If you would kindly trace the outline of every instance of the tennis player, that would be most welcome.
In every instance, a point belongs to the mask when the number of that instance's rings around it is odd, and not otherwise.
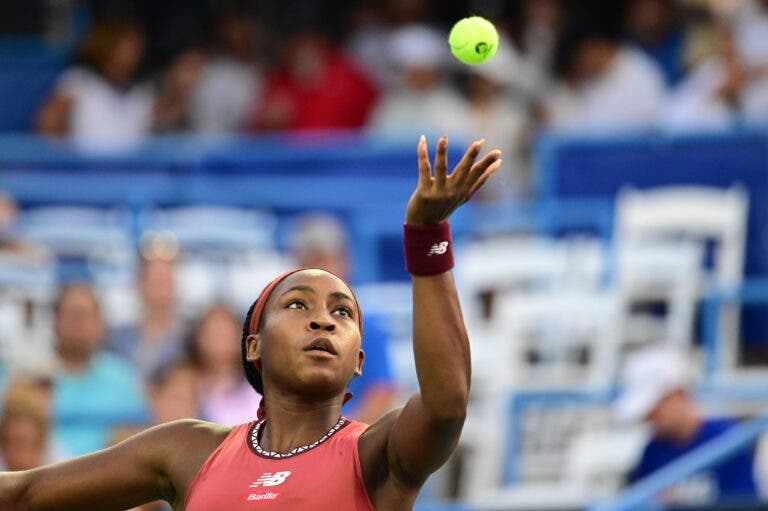
[[[451,270],[453,263],[448,217],[474,194],[501,163],[499,151],[491,151],[477,161],[483,141],[474,142],[449,176],[447,169],[447,137],[438,140],[433,173],[424,136],[418,143],[419,183],[407,206],[404,239],[407,268],[412,275],[414,353],[420,389],[405,405],[369,426],[340,416],[349,381],[363,369],[361,309],[350,287],[338,277],[322,270],[301,269],[280,276],[264,289],[246,317],[243,339],[243,360],[247,379],[265,397],[256,421],[232,428],[194,420],[177,421],[150,429],[113,447],[66,462],[29,471],[0,473],[0,511],[120,511],[153,501],[166,500],[177,510],[193,511],[298,510],[331,511],[410,510],[425,479],[448,459],[460,436],[466,412],[470,382],[470,350]]]

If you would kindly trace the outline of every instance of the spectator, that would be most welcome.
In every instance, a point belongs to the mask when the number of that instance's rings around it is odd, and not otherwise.
[[[352,56],[380,86],[387,90],[396,85],[397,80],[393,73],[390,55],[390,40],[393,33],[400,27],[423,23],[427,20],[435,21],[437,14],[450,19],[455,19],[449,9],[435,9],[432,0],[386,0],[381,2],[361,1],[353,1],[347,10],[350,32],[347,39],[347,45]]]
[[[347,11],[351,30],[346,42],[346,47],[357,64],[383,89],[388,89],[392,84],[392,75],[388,60],[388,42],[393,29],[386,15],[384,6],[377,2],[355,2]]]
[[[282,54],[278,68],[266,76],[263,96],[255,101],[254,116],[251,125],[254,130],[306,130],[358,128],[365,124],[378,94],[373,84],[342,51],[316,30],[309,30],[287,35],[282,45]]]
[[[746,70],[738,53],[730,27],[722,24],[717,32],[715,53],[701,61],[670,95],[664,114],[664,126],[671,131],[688,130],[726,129],[732,126],[737,119],[741,95],[746,84]]]
[[[616,406],[619,417],[626,420],[646,420],[652,428],[653,437],[646,445],[639,461],[629,477],[630,483],[642,479],[676,459],[692,451],[734,427],[736,421],[726,418],[706,418],[701,413],[689,392],[689,365],[680,353],[667,349],[652,347],[635,354],[628,360],[623,377],[624,387]],[[659,497],[668,504],[698,504],[727,499],[757,499],[757,494],[753,471],[755,447],[751,446],[713,467],[669,488]]]
[[[44,387],[20,381],[14,381],[6,392],[0,420],[0,470],[16,471],[27,470],[60,460],[54,453],[49,442],[50,418],[50,386]]]
[[[101,350],[104,328],[99,302],[91,288],[81,283],[74,283],[62,289],[54,305],[54,348],[61,366],[61,372],[54,377],[53,404],[58,422],[55,426],[54,437],[71,455],[80,455],[100,449],[107,445],[110,434],[109,422],[113,420],[116,424],[140,420],[146,414],[140,384],[129,365],[110,354]]]
[[[145,39],[142,30],[135,24],[125,21],[104,21],[94,25],[83,41],[77,64],[62,75],[55,88],[38,113],[36,122],[38,131],[45,134],[69,136],[83,147],[90,150],[109,150],[130,147],[140,141],[154,129],[166,129],[179,123],[186,110],[185,106],[194,77],[194,69],[199,63],[192,55],[185,55],[172,65],[159,94],[147,81],[139,80],[138,73],[144,53]]]
[[[544,122],[547,127],[562,130],[601,131],[614,130],[618,128],[639,129],[655,126],[659,121],[665,93],[663,76],[656,65],[639,51],[619,43],[616,37],[607,32],[586,31],[582,33],[573,33],[561,42],[558,61],[560,81],[544,101]]]
[[[748,0],[740,3],[734,27],[736,42],[741,62],[744,66],[744,87],[739,99],[742,113],[746,120],[759,123],[763,123],[768,120],[768,0]]]
[[[199,80],[195,85],[191,99],[190,112],[191,128],[196,132],[215,133],[233,132],[245,128],[245,116],[253,98],[261,98],[262,76],[259,66],[258,45],[258,33],[255,20],[251,18],[247,12],[238,9],[226,8],[217,12],[213,30],[214,36],[214,46],[204,66]]]
[[[469,115],[467,102],[447,82],[447,48],[445,36],[434,29],[424,25],[413,25],[399,29],[393,33],[390,42],[389,53],[397,73],[398,84],[395,89],[385,96],[373,114],[369,125],[374,131],[392,134],[455,134],[461,136],[466,134],[465,121]]]
[[[486,146],[500,149],[507,164],[489,179],[495,184],[481,189],[478,194],[479,198],[486,200],[509,200],[526,195],[528,178],[523,161],[523,146],[528,115],[526,103],[521,95],[514,92],[512,81],[510,77],[516,58],[514,49],[503,39],[495,56],[489,62],[469,67],[468,97],[469,115],[465,120],[469,127],[468,131],[486,139]]]
[[[368,309],[363,322],[363,340],[362,347],[366,355],[362,374],[353,379],[349,387],[355,398],[350,401],[345,411],[345,416],[370,424],[374,422],[391,409],[396,392],[396,386],[391,374],[389,363],[388,345],[389,340],[383,323],[385,319]],[[299,223],[292,241],[292,251],[299,267],[325,269],[348,281],[351,273],[348,241],[343,227],[334,217],[315,215],[306,217]]]
[[[141,63],[144,49],[144,35],[138,26],[125,21],[113,21],[95,25],[83,41],[77,65],[63,74],[50,97],[46,100],[37,118],[37,130],[46,134],[68,134],[74,139],[81,142],[116,144],[131,144],[150,132],[152,127],[153,94],[150,85],[136,80],[137,71]]]
[[[552,83],[552,70],[558,41],[566,18],[561,0],[523,0],[519,13],[514,13],[512,19],[518,22],[513,32],[513,38],[519,51],[519,59],[514,65],[514,72],[510,74],[510,78],[516,88],[526,94],[528,98],[537,99],[541,96],[542,92],[548,90]]]
[[[242,376],[242,368],[240,340],[243,331],[237,317],[224,305],[214,305],[204,313],[192,335],[190,346],[191,358],[198,375],[199,391],[203,418],[209,421],[232,426],[255,420],[261,398]]]
[[[141,302],[141,316],[137,323],[115,329],[110,336],[108,349],[127,360],[146,378],[159,368],[177,358],[183,349],[184,336],[182,323],[177,306],[176,271],[175,260],[151,256],[142,258],[138,278],[138,289]]]
[[[159,369],[153,374],[148,386],[151,412],[151,424],[156,425],[181,419],[201,417],[199,383],[196,368],[191,362],[184,360],[176,360]]]
[[[625,10],[625,19],[626,35],[630,43],[655,61],[664,75],[667,85],[671,86],[676,84],[683,78],[687,45],[686,34],[679,22],[674,2],[667,0],[630,0]]]

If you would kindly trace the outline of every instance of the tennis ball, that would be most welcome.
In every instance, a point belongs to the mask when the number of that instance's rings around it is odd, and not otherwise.
[[[478,64],[486,61],[496,53],[499,42],[498,32],[493,24],[485,18],[477,16],[471,16],[458,21],[453,27],[449,36],[449,43],[452,53],[461,61],[468,64]]]

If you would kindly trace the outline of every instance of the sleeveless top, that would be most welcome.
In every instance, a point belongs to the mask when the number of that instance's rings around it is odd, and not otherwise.
[[[270,452],[261,448],[258,441],[264,420],[236,426],[203,465],[191,485],[185,502],[184,511],[242,511],[249,510],[280,511],[295,510],[334,511],[374,511],[365,486],[358,454],[358,439],[368,426],[342,417],[323,437],[309,445],[297,448],[287,453]]]

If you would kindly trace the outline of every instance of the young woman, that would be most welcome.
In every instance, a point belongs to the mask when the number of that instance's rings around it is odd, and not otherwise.
[[[448,459],[459,438],[466,412],[470,380],[470,355],[468,341],[450,269],[453,264],[448,218],[455,209],[468,200],[500,165],[500,151],[492,151],[476,162],[483,141],[474,142],[450,176],[447,171],[447,137],[439,139],[433,175],[425,141],[422,136],[418,145],[419,183],[407,206],[404,240],[408,270],[413,274],[414,354],[421,389],[406,404],[370,426],[342,418],[340,414],[350,379],[363,368],[362,324],[359,306],[350,288],[340,278],[321,270],[298,270],[278,277],[262,293],[246,317],[243,340],[243,360],[248,381],[264,395],[264,406],[259,409],[259,421],[232,428],[188,419],[152,428],[112,448],[59,464],[30,471],[0,474],[0,509],[18,511],[121,510],[159,499],[169,501],[176,510],[194,511],[287,510],[410,510],[425,479]]]

